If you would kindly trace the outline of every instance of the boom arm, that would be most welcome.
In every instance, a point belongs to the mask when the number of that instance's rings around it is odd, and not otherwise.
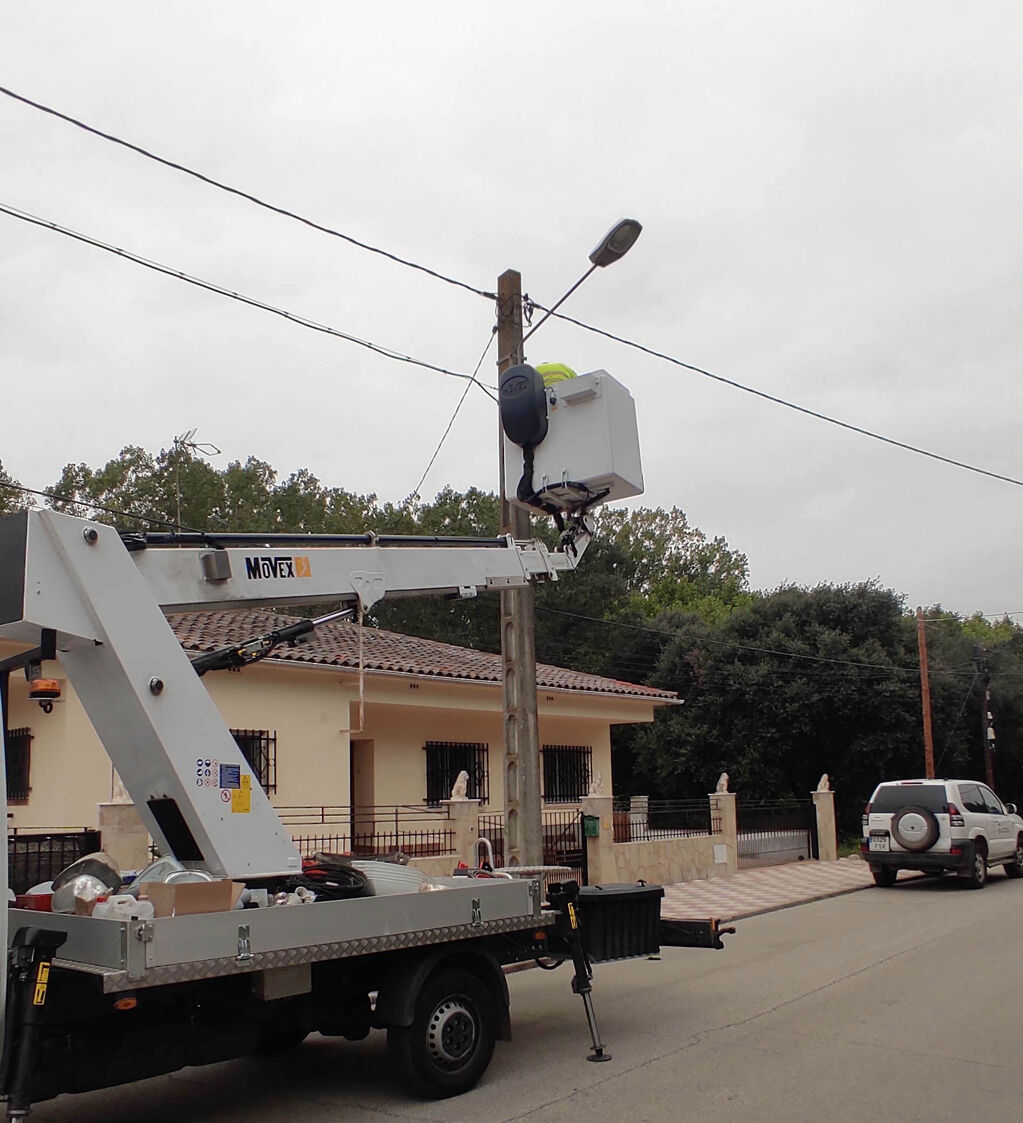
[[[37,645],[42,629],[55,630],[61,662],[148,829],[162,851],[219,876],[249,878],[282,874],[299,868],[299,855],[195,671],[221,666],[241,666],[295,636],[275,633],[204,658],[193,668],[162,613],[258,605],[298,605],[331,602],[367,609],[385,596],[438,595],[475,596],[477,592],[525,585],[532,580],[553,580],[576,565],[590,535],[589,527],[580,519],[556,552],[535,541],[352,537],[348,538],[248,536],[153,536],[123,540],[113,528],[47,510],[31,510],[0,521],[0,636]]]

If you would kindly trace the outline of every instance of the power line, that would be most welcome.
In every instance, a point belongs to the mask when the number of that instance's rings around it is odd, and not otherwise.
[[[710,371],[639,343],[586,323],[563,313],[553,311],[534,301],[534,306],[559,319],[593,333],[736,389],[852,432],[955,467],[1004,482],[1023,487],[1023,480],[1014,478],[982,468],[894,439],[779,397]]]
[[[159,155],[141,146],[90,125],[81,120],[38,102],[5,87],[0,87],[0,92],[10,98],[70,124],[86,132],[132,151],[146,158],[196,179],[208,185],[251,202],[260,207],[293,220],[399,264],[491,300],[496,299],[496,294],[486,291],[380,248],[367,243],[280,206],[268,202],[248,192],[224,183],[198,171]]]
[[[951,744],[952,738],[962,718],[974,688],[979,678],[979,673],[975,672],[974,676],[967,690],[962,703],[956,717],[946,733],[945,744],[940,755],[935,763],[935,771],[939,768]]]
[[[164,526],[174,530],[197,534],[212,533],[204,531],[199,531],[168,519],[135,512],[126,511],[101,504],[91,499],[83,497],[60,495],[50,491],[30,488],[16,483],[3,483],[0,487],[31,495],[43,497],[57,502],[85,507],[123,518],[134,519],[156,525]]]
[[[1010,611],[991,613],[974,612],[964,616],[960,616],[956,614],[934,618],[924,618],[924,622],[929,624],[936,623],[957,623],[962,624],[978,618],[1000,620],[1010,617],[1023,615],[1023,610]]]
[[[389,359],[406,363],[452,377],[474,381],[493,399],[497,400],[488,388],[471,376],[430,363],[360,338],[338,329],[307,318],[172,268],[16,208],[0,203],[0,212],[29,223],[55,232],[128,260],[151,270],[200,288],[273,314],[303,327],[348,341]]]
[[[472,385],[495,338],[496,327],[494,327],[471,376],[471,380],[465,387],[453,413],[418,483],[412,492],[413,496],[418,497],[424,482],[449,434]]]

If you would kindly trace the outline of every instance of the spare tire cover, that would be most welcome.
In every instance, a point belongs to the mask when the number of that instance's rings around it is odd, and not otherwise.
[[[904,849],[914,852],[924,851],[932,847],[939,837],[940,831],[935,815],[926,808],[914,805],[907,805],[899,810],[893,817],[891,823],[891,831],[894,838]]]

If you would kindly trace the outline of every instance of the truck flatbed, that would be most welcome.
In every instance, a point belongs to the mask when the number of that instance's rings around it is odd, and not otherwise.
[[[162,985],[280,969],[383,952],[425,947],[488,936],[551,927],[558,914],[541,909],[539,882],[453,878],[441,880],[444,890],[393,894],[288,907],[254,908],[143,920],[115,920],[10,909],[10,929],[33,926],[64,932],[67,937],[53,966],[100,977],[103,994]]]

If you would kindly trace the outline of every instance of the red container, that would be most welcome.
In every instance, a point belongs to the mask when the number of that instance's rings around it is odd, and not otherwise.
[[[51,912],[51,904],[52,894],[47,893],[45,894],[24,894],[16,896],[14,906],[18,908],[36,911],[40,911]]]

